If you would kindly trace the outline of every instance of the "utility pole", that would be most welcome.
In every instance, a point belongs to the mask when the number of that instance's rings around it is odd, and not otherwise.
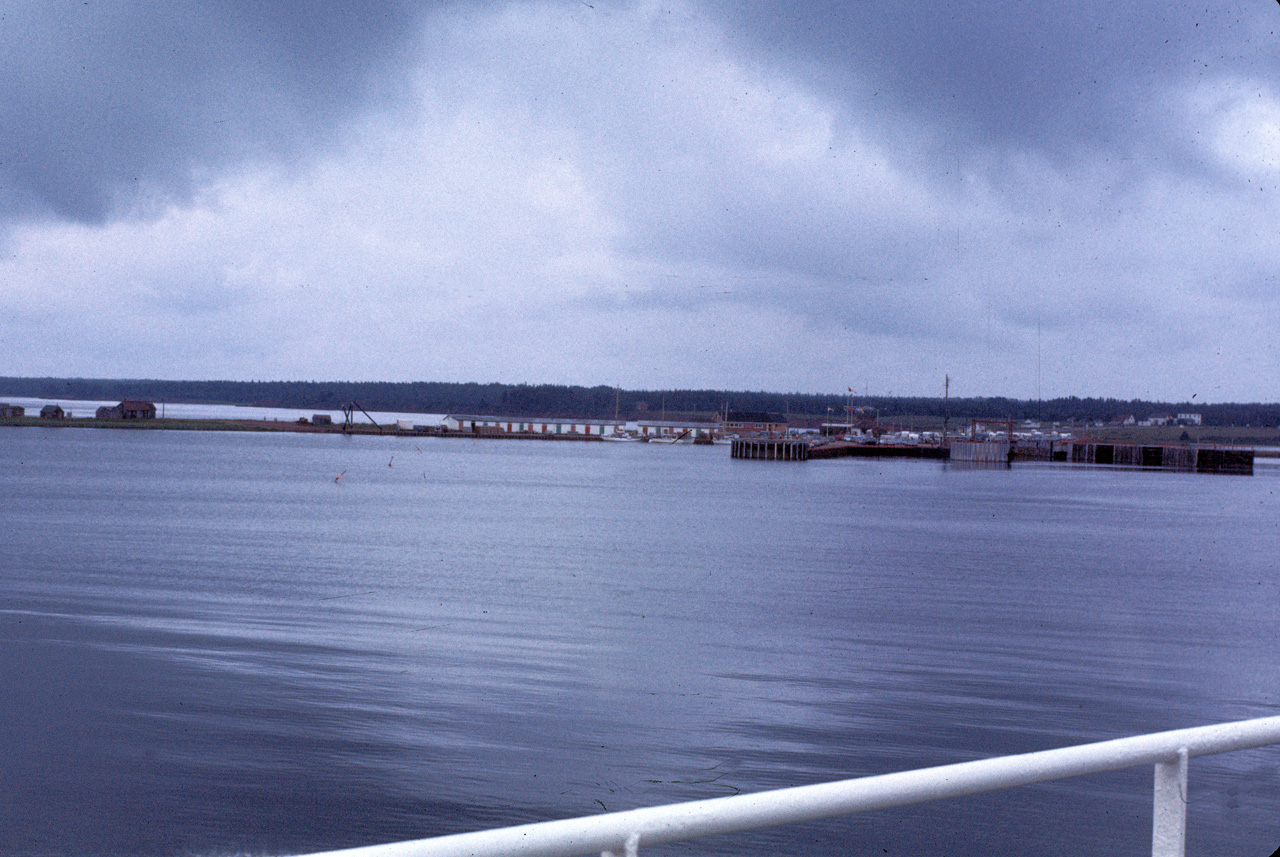
[[[944,418],[942,438],[942,442],[945,446],[947,442],[947,435],[949,419],[949,374],[944,376]]]

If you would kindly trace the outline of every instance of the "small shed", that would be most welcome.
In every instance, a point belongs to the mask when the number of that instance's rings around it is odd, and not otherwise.
[[[119,405],[115,406],[102,406],[98,408],[95,413],[96,419],[103,420],[118,420],[123,418],[122,412]]]
[[[40,413],[40,419],[64,419],[69,415],[58,405],[49,404],[42,407]]]
[[[325,413],[312,414],[311,423],[314,425],[332,425],[332,415]]]
[[[5,403],[0,403],[0,418],[4,418],[23,417],[25,414],[25,410],[22,406]]]

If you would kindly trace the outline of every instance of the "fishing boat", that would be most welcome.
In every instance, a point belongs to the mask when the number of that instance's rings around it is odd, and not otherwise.
[[[687,429],[679,435],[662,435],[648,439],[650,443],[672,444],[679,443],[689,443],[693,442],[692,429]]]
[[[615,389],[615,423],[612,432],[600,435],[604,441],[621,442],[639,442],[643,439],[626,433],[624,423],[619,419],[620,406],[620,387]]]

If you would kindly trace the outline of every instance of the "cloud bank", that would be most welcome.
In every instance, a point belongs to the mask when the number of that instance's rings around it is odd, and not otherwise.
[[[981,4],[908,5],[717,3],[344,4],[299,13],[293,4],[171,4],[161,11],[119,1],[72,8],[20,3],[2,18],[5,75],[16,82],[0,99],[0,374],[186,378],[500,381],[941,395],[944,373],[958,395],[1098,395],[1176,400],[1275,400],[1280,112],[1276,32],[1280,12],[1258,4],[1225,12],[1084,3],[1061,17],[1036,8],[994,15]]]

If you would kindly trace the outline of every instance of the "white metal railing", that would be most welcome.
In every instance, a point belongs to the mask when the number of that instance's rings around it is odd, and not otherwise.
[[[571,857],[590,854],[636,856],[637,847],[925,802],[1147,764],[1155,765],[1152,857],[1184,857],[1189,758],[1280,743],[1280,720],[1278,716],[1117,739],[1089,744],[841,781],[425,839],[331,851],[309,857]]]

